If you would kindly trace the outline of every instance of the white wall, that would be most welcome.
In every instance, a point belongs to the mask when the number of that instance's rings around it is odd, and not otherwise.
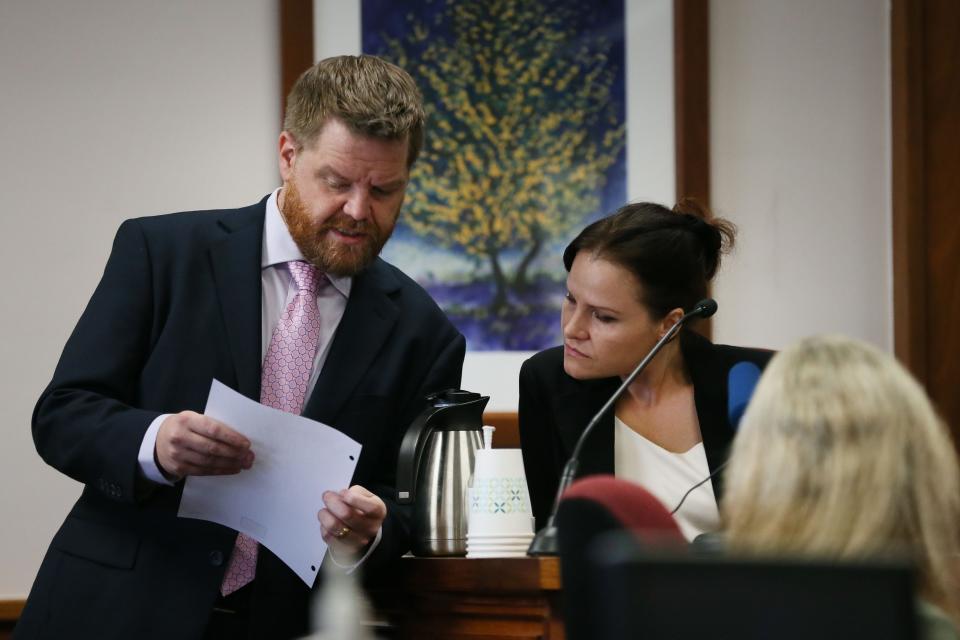
[[[63,345],[98,280],[118,224],[128,217],[194,208],[240,206],[257,200],[276,185],[275,141],[279,128],[279,67],[276,5],[268,0],[82,0],[3,0],[0,5],[0,188],[4,198],[0,218],[0,261],[4,306],[0,319],[0,390],[0,475],[0,599],[25,597],[49,541],[81,487],[44,464],[34,450],[30,434],[32,406],[51,376]]]
[[[725,264],[714,290],[721,307],[715,318],[715,337],[722,342],[780,348],[801,336],[822,332],[842,332],[892,351],[892,281],[890,181],[889,2],[875,0],[714,0],[710,5],[712,199],[715,210],[740,225],[739,248]]]

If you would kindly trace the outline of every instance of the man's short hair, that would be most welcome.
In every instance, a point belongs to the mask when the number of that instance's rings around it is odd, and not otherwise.
[[[300,76],[288,96],[283,128],[293,136],[299,147],[312,146],[328,119],[336,118],[357,133],[373,137],[392,140],[408,139],[408,166],[412,166],[420,151],[423,140],[424,113],[421,94],[411,76],[401,68],[375,56],[361,55],[331,57],[318,62]]]

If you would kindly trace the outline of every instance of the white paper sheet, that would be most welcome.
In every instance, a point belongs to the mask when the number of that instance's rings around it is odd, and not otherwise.
[[[349,486],[362,446],[339,431],[321,423],[259,404],[214,380],[204,414],[221,421],[250,439],[255,459],[252,468],[230,476],[191,476],[186,480],[178,515],[216,522],[246,534],[268,548],[293,570],[310,588],[314,583],[328,547],[322,538],[317,514],[324,506],[322,495],[325,490],[338,491]]]

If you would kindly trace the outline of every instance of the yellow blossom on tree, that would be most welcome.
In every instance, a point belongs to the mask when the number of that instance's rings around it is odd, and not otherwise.
[[[624,128],[610,96],[615,74],[607,62],[611,44],[602,36],[586,38],[576,32],[573,5],[558,3],[545,12],[544,3],[531,0],[447,0],[444,11],[437,13],[432,26],[409,14],[407,36],[387,38],[388,56],[418,79],[428,111],[428,141],[412,175],[405,221],[416,234],[489,264],[497,289],[494,310],[506,304],[508,288],[527,285],[528,268],[546,243],[565,234],[598,208],[608,169],[616,162],[624,144]],[[512,274],[505,273],[502,256],[507,252],[519,252],[522,256]]]

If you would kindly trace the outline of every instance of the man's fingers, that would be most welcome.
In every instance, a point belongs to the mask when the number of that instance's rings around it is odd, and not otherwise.
[[[241,463],[252,453],[248,447],[244,448],[232,446],[223,442],[209,438],[194,432],[190,432],[183,440],[184,449],[194,453],[200,456],[211,458],[220,458],[236,460]]]
[[[358,543],[352,546],[359,548],[364,546],[374,537],[381,526],[386,514],[386,509],[382,502],[377,497],[380,506],[373,505],[370,511],[364,512],[353,507],[345,501],[341,492],[326,491],[322,496],[326,507],[321,513],[328,512],[341,526],[348,526],[352,534],[349,540],[343,538],[341,542]],[[342,528],[333,527],[332,532],[335,536]],[[367,500],[364,496],[363,500]]]
[[[377,496],[371,492],[361,485],[356,484],[350,487],[347,491],[353,493],[359,494],[361,496],[369,498],[376,498]]]
[[[196,470],[201,470],[203,475],[224,474],[230,474],[237,473],[245,468],[242,461],[236,458],[207,455],[191,451],[186,451],[181,455],[181,460],[184,465],[188,465]],[[196,472],[192,475],[199,475]]]
[[[318,512],[318,519],[321,525],[321,532],[323,540],[333,548],[346,552],[355,553],[369,544],[373,537],[369,532],[356,528],[334,516],[328,509],[323,509]]]
[[[252,465],[254,456],[247,438],[218,421],[194,412],[185,411],[174,415],[163,422],[158,433],[155,450],[158,463],[167,474],[179,477],[190,475],[214,475],[233,474]]]
[[[238,473],[244,468],[238,461],[219,458],[209,458],[190,452],[183,452],[171,458],[168,471],[178,477],[206,475],[230,475]]]
[[[349,489],[341,491],[337,494],[341,500],[352,508],[368,516],[375,518],[383,519],[386,514],[386,507],[382,500],[376,495],[359,485],[354,485]]]
[[[209,417],[197,414],[197,418],[188,422],[188,426],[192,432],[221,443],[229,447],[236,449],[249,449],[251,443],[246,437],[221,422]]]
[[[321,509],[318,513],[318,519],[323,529],[330,531],[334,531],[343,527],[344,523],[337,518],[327,509]]]
[[[327,509],[321,509],[318,513],[318,517],[325,539],[327,536],[336,537],[335,534],[343,530],[343,528],[349,526],[335,516]]]
[[[357,514],[353,508],[344,501],[339,493],[328,491],[323,494],[323,500],[326,506],[326,511],[328,511],[340,521],[349,526],[358,515],[362,517],[363,514]]]

